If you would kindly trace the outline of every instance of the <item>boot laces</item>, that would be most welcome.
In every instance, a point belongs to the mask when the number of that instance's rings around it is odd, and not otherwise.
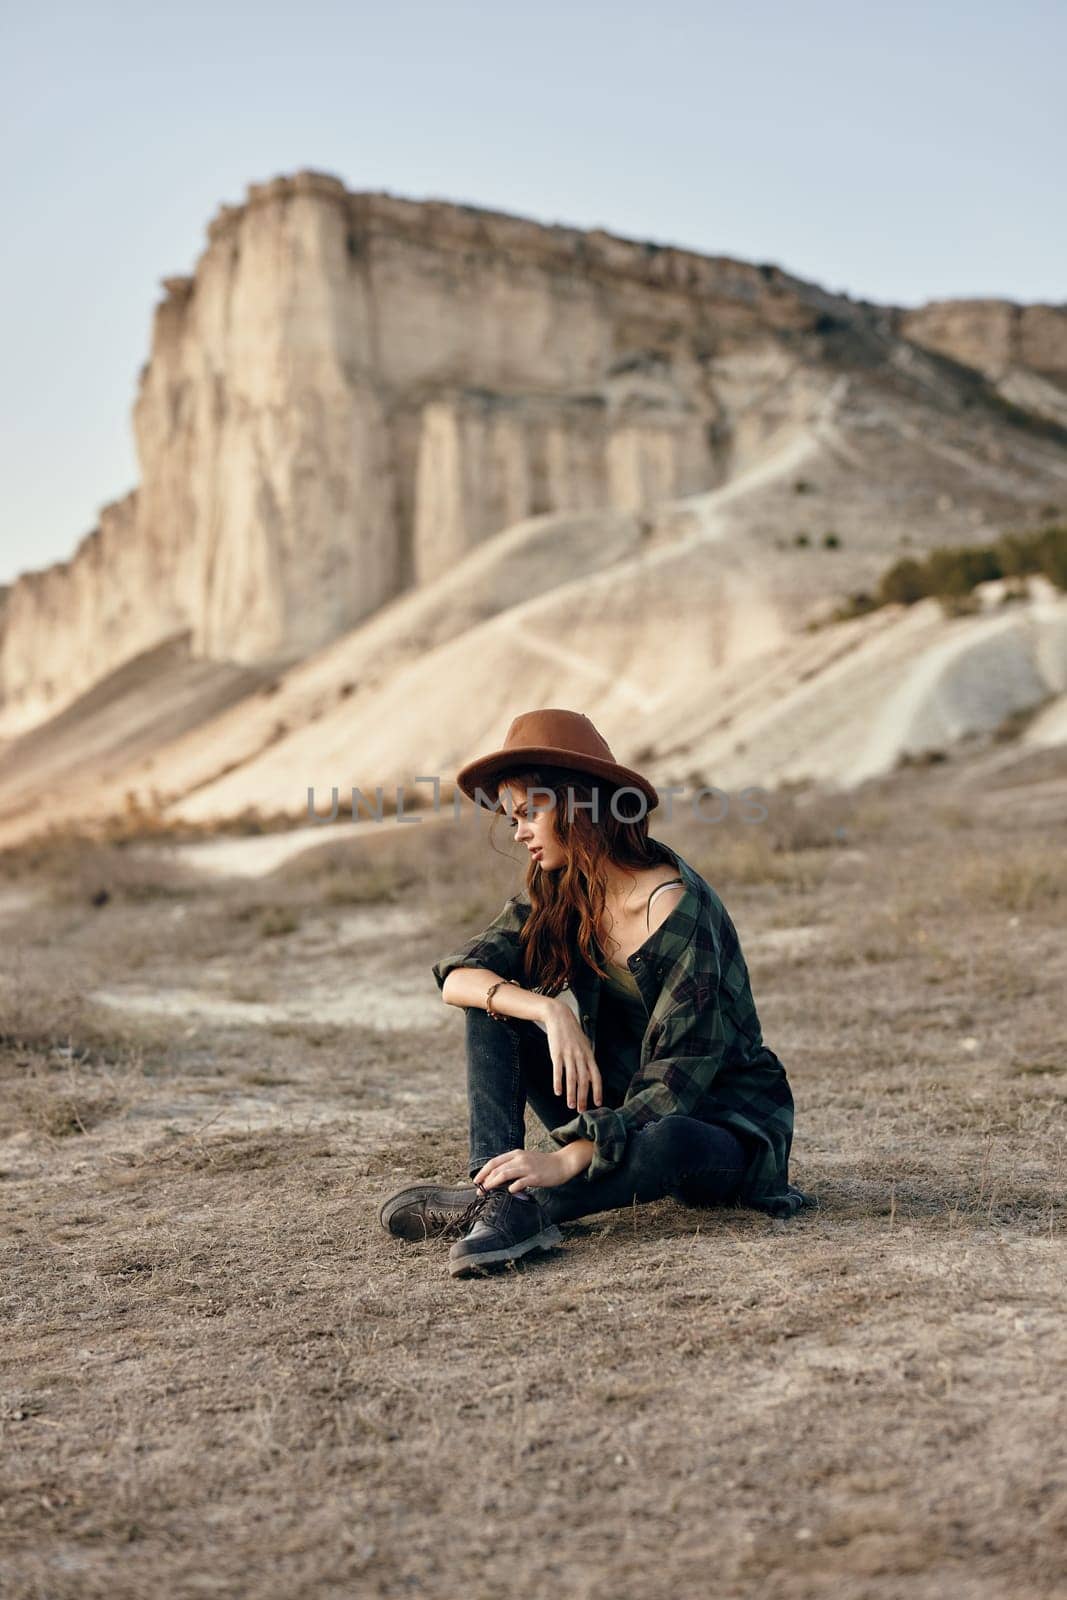
[[[462,1212],[456,1213],[437,1211],[428,1207],[425,1213],[428,1231],[444,1233],[455,1231],[464,1234],[480,1214],[492,1192],[482,1185],[476,1184],[477,1193]]]
[[[481,1219],[492,1225],[509,1209],[509,1203],[518,1201],[518,1193],[513,1193],[503,1185],[488,1191],[480,1213]],[[519,1208],[523,1214],[528,1210],[528,1206],[522,1203]],[[528,1195],[528,1199],[536,1206],[537,1202],[534,1197]]]

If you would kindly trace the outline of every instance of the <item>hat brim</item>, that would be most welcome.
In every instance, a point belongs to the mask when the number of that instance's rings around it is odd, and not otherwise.
[[[556,748],[527,746],[494,752],[470,762],[457,772],[455,781],[464,793],[484,809],[498,812],[504,809],[501,801],[491,806],[476,800],[476,791],[490,792],[503,773],[525,767],[546,764],[561,767],[573,767],[576,772],[606,779],[617,788],[635,787],[647,798],[649,812],[659,805],[659,795],[649,780],[630,768],[581,753]]]

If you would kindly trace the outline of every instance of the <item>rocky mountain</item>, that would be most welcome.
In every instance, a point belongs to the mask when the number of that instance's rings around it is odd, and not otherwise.
[[[1041,727],[1059,728],[1053,702],[1067,690],[1067,646],[1060,598],[1039,587],[1010,613],[948,620],[935,605],[809,629],[901,555],[1035,525],[1067,507],[1067,433],[1056,410],[1067,391],[1064,308],[957,302],[904,311],[830,295],[779,270],[451,205],[356,193],[316,172],[251,187],[246,202],[217,215],[193,278],[166,281],[134,410],[141,485],[109,508],[69,562],[19,579],[0,614],[0,833],[124,805],[130,793],[163,815],[212,820],[247,810],[300,813],[308,787],[387,784],[442,773],[501,735],[515,711],[536,703],[579,706],[662,782],[692,773],[763,783],[805,772],[852,782],[924,741],[946,742],[1048,701]]]
[[[632,509],[713,486],[746,461],[771,419],[749,403],[753,389],[789,385],[790,349],[837,306],[830,296],[781,272],[455,206],[349,193],[337,179],[309,172],[250,187],[245,204],[218,213],[193,278],[166,278],[134,409],[140,487],[107,507],[70,562],[25,577],[13,588],[0,653],[1,725],[10,732],[36,723],[123,660],[187,628],[199,654],[248,662],[299,657],[370,615],[392,596],[438,576],[478,542],[531,514],[602,507]]]
[[[983,373],[1006,401],[1067,427],[1067,306],[1023,305],[997,300],[961,300],[932,303],[901,315],[897,325],[906,338]]]

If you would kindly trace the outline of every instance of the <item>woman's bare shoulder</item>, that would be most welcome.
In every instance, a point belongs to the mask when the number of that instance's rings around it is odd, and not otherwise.
[[[660,863],[644,869],[635,874],[638,881],[638,891],[646,895],[662,884],[673,884],[682,879],[681,873],[671,863]]]
[[[676,871],[665,869],[650,869],[649,881],[645,886],[648,931],[654,932],[679,904],[686,891],[684,882],[677,882],[680,876]]]

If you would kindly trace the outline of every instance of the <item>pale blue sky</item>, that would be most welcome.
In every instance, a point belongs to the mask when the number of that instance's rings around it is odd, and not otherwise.
[[[835,0],[718,4],[688,0],[507,3],[326,3],[47,4],[34,8],[4,0],[0,24],[0,115],[6,137],[3,179],[0,579],[69,555],[101,506],[137,481],[129,413],[161,276],[191,271],[216,206],[241,200],[247,183],[309,166],[335,173],[353,187],[445,198],[767,262],[863,298],[909,304],[951,295],[1067,300],[1067,207],[1064,203],[1066,8],[1049,3],[863,5]]]

